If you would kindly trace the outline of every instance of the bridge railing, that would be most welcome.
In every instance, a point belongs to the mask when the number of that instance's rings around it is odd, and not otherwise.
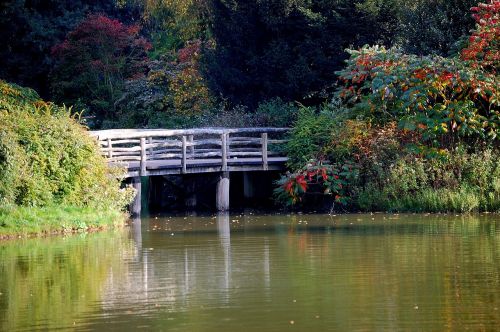
[[[189,165],[195,165],[199,162],[215,162],[220,163],[220,171],[227,171],[229,162],[241,159],[260,159],[263,171],[268,169],[269,158],[283,156],[281,147],[286,141],[283,135],[289,130],[285,128],[239,128],[235,129],[219,128],[200,128],[198,129],[166,130],[162,129],[116,129],[96,131],[91,132],[91,135],[97,138],[103,154],[111,164],[124,164],[129,168],[138,168],[140,176],[147,176],[147,167],[155,162],[170,162],[180,168],[182,173],[186,173]]]

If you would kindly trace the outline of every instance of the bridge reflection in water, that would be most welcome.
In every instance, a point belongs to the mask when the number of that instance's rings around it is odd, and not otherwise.
[[[235,251],[231,246],[231,224],[237,217],[226,212],[220,212],[214,218],[206,217],[206,230],[178,232],[179,224],[189,219],[180,218],[171,226],[174,230],[170,233],[163,218],[157,225],[152,219],[145,219],[144,224],[138,217],[131,222],[131,236],[135,245],[135,252],[128,263],[129,271],[115,279],[109,278],[103,297],[105,309],[116,310],[130,305],[136,314],[145,313],[152,308],[139,308],[136,303],[156,303],[161,306],[171,303],[182,308],[196,304],[202,294],[211,301],[227,304],[231,301],[230,292],[243,286],[242,281],[249,277],[241,276],[242,271],[253,271],[251,275],[252,280],[257,276],[262,279],[264,299],[269,297],[271,281],[269,246],[267,238],[259,237],[259,244],[252,243],[253,252],[244,252],[240,242]],[[130,303],[124,303],[123,295],[127,291],[129,295]],[[234,260],[239,262],[238,266],[231,266]],[[215,231],[218,236],[215,242],[213,236]],[[158,299],[159,293],[164,294]],[[165,227],[160,232],[159,227]],[[142,243],[148,243],[145,248]],[[232,257],[234,252],[237,257]]]
[[[283,145],[286,141],[287,128],[200,128],[198,129],[168,130],[160,129],[118,129],[95,131],[90,134],[97,139],[103,155],[112,166],[120,166],[126,168],[126,178],[130,179],[138,193],[131,209],[133,214],[139,215],[141,210],[141,177],[162,176],[177,174],[217,173],[219,176],[216,193],[216,206],[219,211],[225,211],[229,209],[229,172],[280,171],[284,170],[287,159],[283,152]],[[253,186],[247,179],[246,186]]]

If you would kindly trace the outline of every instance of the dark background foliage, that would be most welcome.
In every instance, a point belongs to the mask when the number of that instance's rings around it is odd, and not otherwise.
[[[164,95],[164,99],[154,103],[154,108],[141,108],[141,112],[155,119],[164,119],[194,112],[180,108],[192,105],[222,105],[225,110],[242,106],[249,112],[255,111],[262,102],[278,97],[284,102],[298,101],[306,105],[319,105],[329,98],[336,83],[336,71],[342,68],[347,55],[344,49],[376,44],[402,47],[404,51],[420,55],[431,54],[445,55],[457,50],[457,43],[474,25],[469,10],[476,0],[420,0],[411,2],[400,0],[320,0],[316,1],[292,0],[247,1],[243,0],[180,0],[152,1],[130,0],[79,0],[71,1],[7,0],[0,3],[0,37],[2,41],[0,71],[0,78],[35,89],[42,97],[70,104],[81,103],[89,114],[106,113],[105,118],[90,124],[94,126],[113,126],[123,122],[133,126],[142,126],[152,122],[146,118],[135,124],[118,118],[122,114],[127,114],[134,118],[133,111],[115,107],[115,102],[131,95],[126,88],[145,84]],[[115,19],[127,26],[139,25],[141,36],[152,42],[147,61],[163,62],[163,71],[145,72],[143,78],[118,76],[114,96],[104,105],[97,105],[94,97],[81,96],[79,101],[62,87],[59,72],[69,72],[74,79],[72,91],[86,91],[84,72],[75,67],[75,61],[58,62],[51,51],[55,45],[61,44],[90,15],[100,15]],[[189,70],[181,70],[174,65],[179,63],[178,52],[194,44],[201,46],[193,58],[194,62]],[[182,94],[190,90],[203,90],[201,102]],[[157,79],[159,75],[170,78],[170,83]],[[145,64],[144,68],[159,67],[154,63]],[[134,79],[142,79],[142,82],[127,82]],[[134,100],[128,105],[138,105]]]

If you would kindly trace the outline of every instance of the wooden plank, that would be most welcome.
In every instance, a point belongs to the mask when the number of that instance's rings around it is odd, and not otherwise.
[[[220,150],[216,152],[208,152],[202,153],[196,152],[195,157],[195,159],[199,158],[212,157],[222,157],[222,153]]]
[[[109,151],[116,152],[129,152],[140,151],[142,147],[138,146],[133,146],[135,147],[114,147],[111,149],[107,148],[103,148],[102,151],[107,152],[111,152]]]
[[[149,155],[153,155],[154,153],[154,148],[155,147],[151,146],[153,141],[153,138],[152,137],[148,137],[148,143],[149,147],[148,149]]]
[[[157,153],[153,156],[151,156],[151,160],[155,160],[170,159],[181,159],[182,157],[182,153],[178,152],[180,153]]]
[[[113,140],[113,145],[129,144],[140,144],[140,140],[138,139],[120,139],[118,140]]]
[[[260,145],[261,141],[261,139],[259,138],[256,139],[251,141],[241,141],[231,142],[230,144],[233,146],[246,146],[250,145],[251,146]]]
[[[118,151],[120,152],[113,151],[113,157],[120,156],[140,156],[140,152],[138,151]]]
[[[109,161],[107,162],[111,162],[128,161],[140,161],[141,159],[141,157],[139,156],[116,156],[107,160]]]
[[[141,153],[140,168],[140,172],[141,176],[146,176],[146,166],[147,162],[146,147],[145,149],[146,143],[146,139],[145,137],[141,137],[140,139]]]
[[[147,148],[153,148],[172,147],[181,147],[183,142],[170,140],[171,141],[166,141],[162,142],[147,144]]]
[[[261,157],[262,155],[262,151],[257,151],[259,152],[232,152],[228,155],[231,156],[254,156]]]
[[[267,152],[268,146],[268,135],[267,133],[263,133],[261,134],[262,146],[262,158],[263,168],[266,172],[268,169],[268,150]]]
[[[101,140],[109,138],[120,139],[120,138],[127,139],[146,137],[166,137],[188,135],[202,135],[207,134],[220,135],[224,133],[231,134],[246,134],[250,133],[254,134],[269,133],[283,133],[289,131],[289,128],[273,128],[261,127],[259,128],[208,128],[186,129],[171,130],[165,129],[114,129],[95,131],[88,132],[90,135],[96,137]]]
[[[194,135],[188,135],[188,140],[187,145],[189,148],[189,153],[191,158],[193,158],[194,154],[195,147],[194,146]]]
[[[218,139],[201,139],[199,140],[195,140],[193,143],[194,146],[211,145],[219,146],[221,145],[221,141]]]

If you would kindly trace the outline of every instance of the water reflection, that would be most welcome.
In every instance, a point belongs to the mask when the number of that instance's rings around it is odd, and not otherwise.
[[[223,250],[224,260],[224,273],[223,284],[222,289],[228,290],[230,287],[231,265],[231,246],[230,223],[230,217],[228,212],[224,212],[217,214],[217,220],[216,218],[218,234],[220,241],[221,246]],[[228,294],[226,291],[226,302],[228,299]]]
[[[112,232],[83,236],[5,243],[0,246],[0,326],[1,330],[69,328],[79,330],[135,330],[140,327],[150,330],[189,331],[226,331],[242,330],[277,331],[290,329],[291,325],[298,330],[495,330],[500,324],[500,218],[496,216],[414,216],[380,215],[326,216],[312,215],[276,216],[219,214],[215,216],[189,216],[134,220],[127,232]]]

